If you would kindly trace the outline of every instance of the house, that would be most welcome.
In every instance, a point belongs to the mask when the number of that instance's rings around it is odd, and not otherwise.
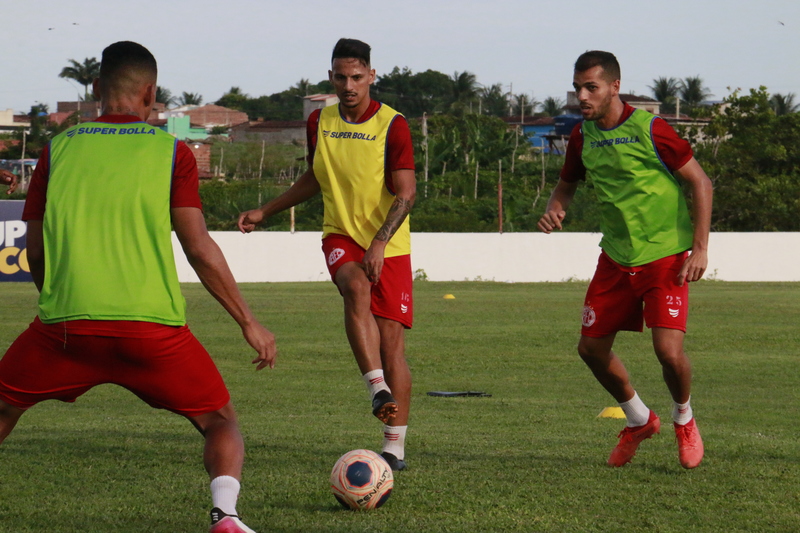
[[[215,126],[232,127],[248,122],[248,117],[246,113],[236,110],[227,108],[213,104],[209,104],[201,106],[185,106],[160,112],[158,116],[159,119],[167,119],[171,117],[189,117],[191,124],[209,130]]]
[[[80,122],[86,122],[94,120],[101,115],[101,107],[99,101],[68,101],[64,102],[57,102],[57,116],[69,116],[77,112],[80,118]]]
[[[547,153],[563,153],[564,149],[564,142],[553,135],[556,122],[556,117],[544,117],[526,116],[522,117],[518,116],[502,117],[502,120],[508,124],[510,128],[516,127],[527,136],[530,143],[534,148],[538,148],[543,150]]]
[[[14,114],[13,109],[7,109],[0,112],[0,132],[4,133],[9,132],[17,131],[21,129],[30,129],[30,118],[26,115],[22,115]]]
[[[286,121],[259,120],[259,121],[242,124],[231,128],[231,138],[233,142],[252,141],[264,141],[268,144],[284,144],[295,143],[306,144],[306,120]]]
[[[620,93],[619,96],[622,101],[627,103],[633,107],[638,109],[642,109],[656,115],[660,115],[660,108],[661,102],[649,97],[624,93]],[[569,113],[580,114],[580,106],[575,91],[567,91],[567,102],[564,110]]]
[[[313,95],[305,96],[303,102],[303,119],[306,121],[314,110],[321,109],[328,106],[338,104],[340,99],[334,94],[317,94]]]

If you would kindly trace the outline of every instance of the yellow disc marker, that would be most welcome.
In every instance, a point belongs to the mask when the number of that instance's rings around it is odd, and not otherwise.
[[[442,298],[447,299],[455,299],[455,296],[452,294],[447,294]]]
[[[599,417],[606,418],[610,418],[625,419],[626,417],[623,411],[620,407],[605,407],[598,416]]]

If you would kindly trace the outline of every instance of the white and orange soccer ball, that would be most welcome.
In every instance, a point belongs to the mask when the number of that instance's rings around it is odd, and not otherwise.
[[[360,449],[348,452],[338,459],[333,468],[330,479],[331,489],[336,498],[345,508],[357,510],[378,508],[386,502],[390,496],[393,489],[393,475],[390,466],[380,455],[370,450]]]

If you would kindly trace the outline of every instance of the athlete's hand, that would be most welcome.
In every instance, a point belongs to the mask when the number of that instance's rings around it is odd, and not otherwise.
[[[700,280],[703,276],[707,268],[708,261],[707,252],[703,250],[696,251],[692,250],[689,256],[684,263],[677,277],[677,282],[679,286],[683,286],[684,282],[692,282]]]
[[[547,234],[551,233],[555,229],[561,230],[562,226],[561,222],[565,217],[567,213],[563,210],[546,211],[537,224],[538,228],[543,232]]]
[[[373,240],[366,252],[362,261],[362,264],[367,277],[372,284],[376,284],[379,282],[384,262],[384,255],[386,242],[377,240]]]
[[[238,220],[238,227],[242,233],[248,233],[254,230],[257,225],[264,221],[264,217],[263,212],[259,209],[254,209],[240,213]]]
[[[0,183],[8,185],[7,194],[12,194],[16,189],[18,185],[18,177],[14,174],[6,170],[0,169]]]
[[[277,355],[275,336],[258,322],[254,322],[241,328],[247,342],[258,352],[258,356],[252,360],[252,364],[258,364],[256,370],[261,370],[267,366],[274,368]]]

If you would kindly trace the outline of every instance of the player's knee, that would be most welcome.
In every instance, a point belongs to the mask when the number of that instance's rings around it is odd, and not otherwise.
[[[662,366],[670,368],[676,368],[688,365],[688,360],[682,348],[670,347],[662,347],[656,346],[655,351],[658,359]]]
[[[344,298],[357,300],[363,298],[369,298],[371,291],[371,285],[365,276],[361,277],[357,276],[349,276],[337,282],[337,284]]]

